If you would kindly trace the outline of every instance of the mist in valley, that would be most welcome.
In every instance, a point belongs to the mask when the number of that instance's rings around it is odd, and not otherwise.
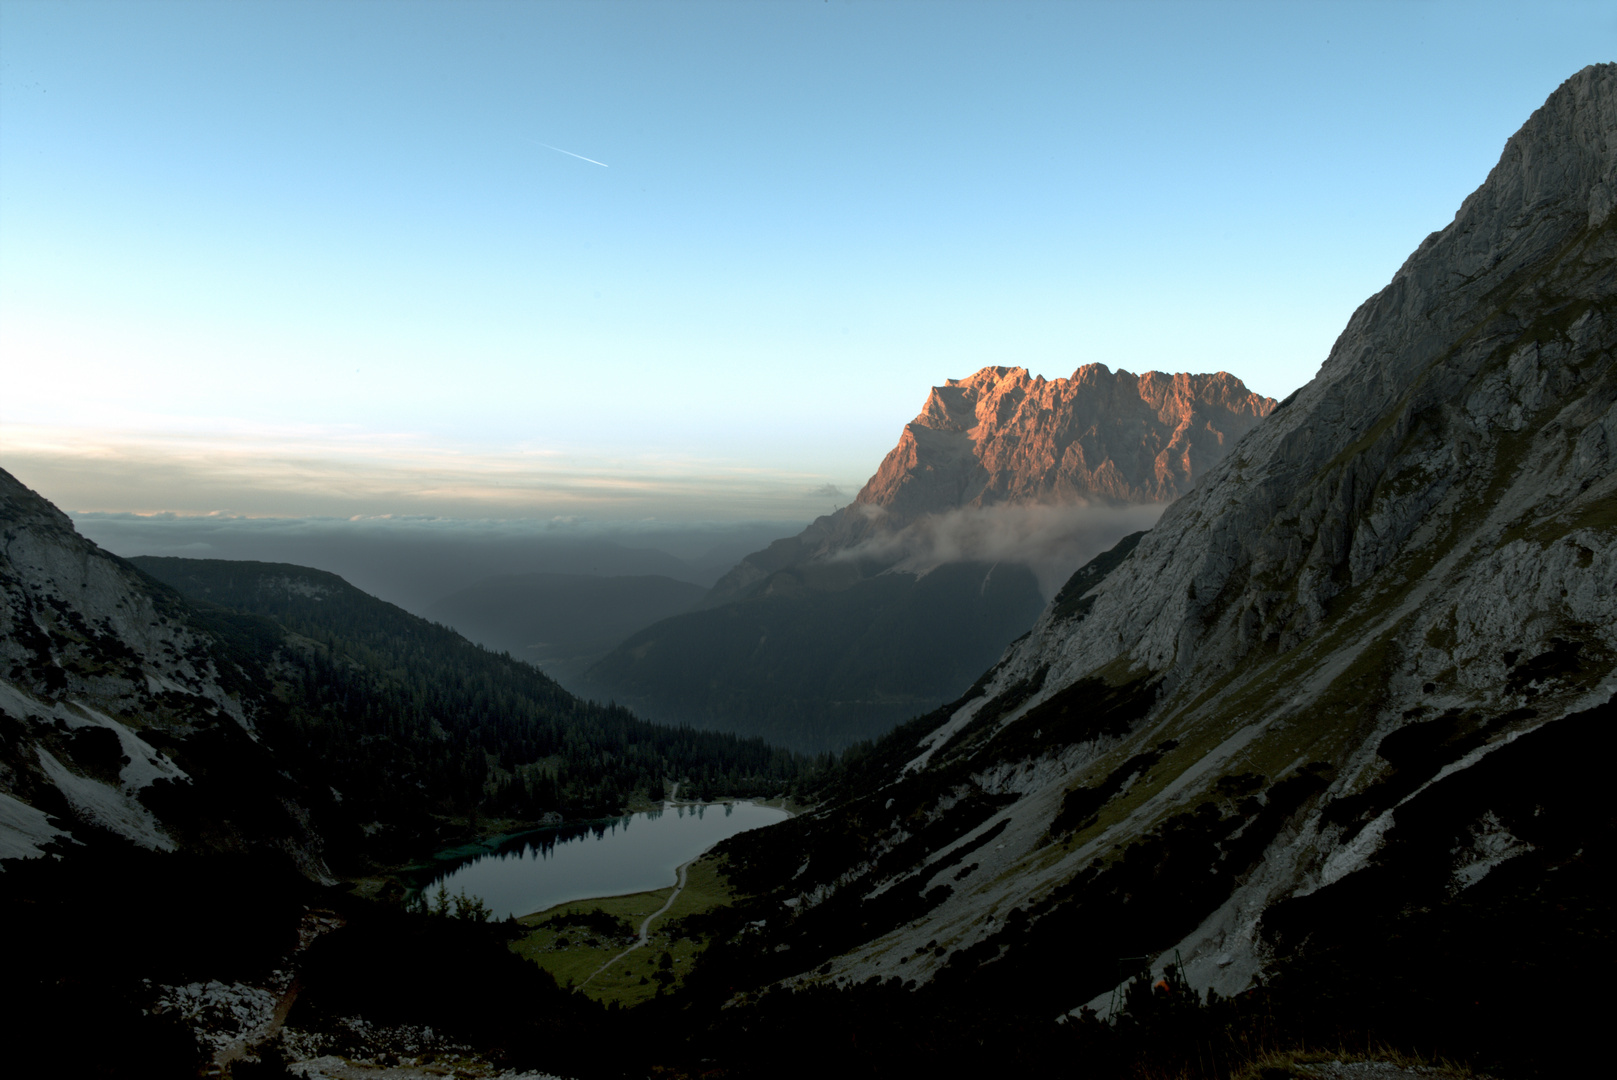
[[[951,562],[1009,562],[1024,565],[1033,570],[1046,601],[1055,594],[1075,570],[1131,533],[1152,528],[1168,504],[1149,504],[1129,507],[1018,505],[961,508],[927,516],[898,531],[880,534],[838,552],[833,559],[890,561],[898,569],[921,574]]]

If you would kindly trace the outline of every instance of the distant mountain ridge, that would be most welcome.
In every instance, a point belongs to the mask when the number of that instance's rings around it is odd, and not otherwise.
[[[988,367],[935,388],[853,503],[741,561],[702,599],[704,609],[657,622],[631,636],[586,673],[582,690],[624,702],[656,719],[759,735],[802,750],[832,749],[876,735],[957,695],[1032,622],[1048,596],[1073,569],[1123,536],[1151,524],[1164,503],[1177,497],[1276,405],[1229,374],[1133,374],[1096,364],[1081,367],[1068,379],[1046,380],[1018,367]]]
[[[816,520],[804,532],[750,555],[716,583],[707,600],[709,606],[745,595],[758,582],[787,566],[835,554],[879,535],[897,533],[925,518],[954,511],[1007,506],[1121,507],[1167,503],[1180,496],[1278,403],[1250,391],[1240,379],[1225,372],[1206,374],[1113,371],[1103,364],[1087,364],[1068,377],[1048,380],[1021,367],[990,366],[932,388],[921,410],[850,505]]]
[[[1065,379],[1047,380],[1020,367],[988,366],[968,377],[933,388],[919,416],[911,422],[856,500],[904,519],[962,506],[986,506],[1004,502],[1131,504],[1175,499],[1276,405],[1275,400],[1250,392],[1239,378],[1224,372],[1205,374],[1111,371],[1105,364],[1087,364]]]

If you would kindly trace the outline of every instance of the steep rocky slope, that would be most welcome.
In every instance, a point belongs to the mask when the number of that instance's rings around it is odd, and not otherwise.
[[[583,688],[663,720],[755,734],[804,750],[835,749],[878,734],[959,694],[1010,640],[1029,628],[1049,592],[1070,570],[1126,533],[1145,526],[1275,405],[1229,375],[1133,374],[1088,364],[1068,379],[1045,380],[1019,368],[991,367],[932,390],[925,405],[853,503],[745,559],[716,584],[699,611],[664,619],[629,637],[586,674]]]
[[[1617,819],[1599,796],[1617,744],[1617,364],[1617,64],[1576,74],[1509,140],[1499,164],[1446,228],[1428,237],[1381,291],[1357,310],[1315,379],[1272,412],[1146,531],[1080,571],[1022,640],[959,702],[902,728],[845,770],[831,810],[783,826],[799,834],[731,842],[738,877],[764,898],[736,915],[768,926],[737,941],[729,978],[753,965],[764,981],[850,985],[875,977],[957,988],[1055,1012],[1100,1006],[1136,956],[1183,961],[1192,984],[1233,994],[1279,963],[1332,963],[1345,986],[1376,964],[1387,1029],[1454,1016],[1484,1032],[1523,1003],[1525,981],[1549,983],[1611,954],[1610,904],[1597,882],[1617,834]]]
[[[254,849],[284,852],[309,876],[326,877],[322,838],[310,826],[311,805],[330,798],[280,774],[260,741],[250,677],[226,660],[214,637],[196,625],[191,609],[179,597],[79,536],[63,513],[0,470],[0,521],[5,545],[0,555],[0,725],[0,859],[67,854],[95,835],[110,836],[156,852],[195,847],[229,851]]]

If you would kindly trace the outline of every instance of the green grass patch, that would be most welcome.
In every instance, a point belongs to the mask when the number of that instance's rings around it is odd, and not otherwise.
[[[642,922],[667,903],[674,887],[622,896],[584,900],[557,906],[517,920],[529,931],[511,945],[513,951],[548,971],[560,985],[577,987],[593,1000],[630,1007],[676,990],[710,942],[683,934],[680,919],[730,904],[733,894],[719,856],[704,856],[688,867],[686,884],[668,911],[657,917],[648,928],[648,944],[634,949],[602,971],[603,966],[633,945]],[[590,923],[605,925],[607,919],[621,921],[620,936],[609,936],[586,927]]]
[[[1617,501],[1608,497],[1592,498],[1537,523],[1516,528],[1506,533],[1504,543],[1521,537],[1545,549],[1572,533],[1585,529],[1599,532],[1617,532]]]

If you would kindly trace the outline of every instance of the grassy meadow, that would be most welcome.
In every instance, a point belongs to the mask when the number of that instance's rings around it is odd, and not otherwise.
[[[677,987],[708,943],[669,933],[684,917],[729,904],[732,893],[720,856],[704,855],[688,866],[686,884],[667,911],[658,916],[648,928],[647,944],[631,951],[605,970],[600,969],[635,943],[641,922],[666,904],[675,887],[615,897],[589,899],[560,905],[518,919],[529,932],[512,944],[513,951],[550,972],[560,985],[576,987],[595,1000],[631,1007]]]

